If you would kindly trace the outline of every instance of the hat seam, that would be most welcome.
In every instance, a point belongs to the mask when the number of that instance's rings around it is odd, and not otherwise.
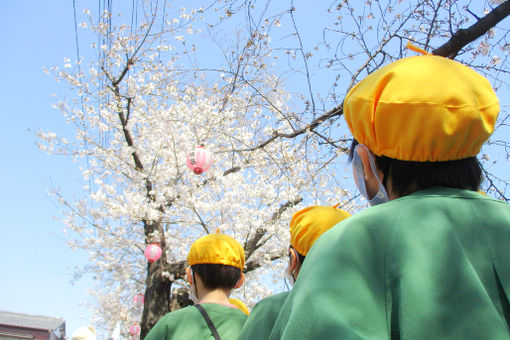
[[[499,105],[499,100],[497,100],[486,105],[482,106],[476,106],[468,104],[460,105],[447,105],[443,103],[436,102],[422,101],[424,102],[416,101],[391,101],[379,100],[376,102],[386,104],[406,104],[413,105],[417,104],[420,105],[427,104],[433,106],[439,106],[447,108],[456,108],[471,107],[475,107],[482,110],[495,105]],[[354,98],[361,99],[367,101],[376,103],[374,99],[356,96],[354,96]]]
[[[238,268],[242,269],[241,261],[237,261],[240,263],[236,264],[232,264],[233,261],[227,261],[221,262],[216,260],[202,259],[201,260],[195,261],[188,261],[188,262],[192,267],[192,265],[203,264],[216,264],[232,266]]]

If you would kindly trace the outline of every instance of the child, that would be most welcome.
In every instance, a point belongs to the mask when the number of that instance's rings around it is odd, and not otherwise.
[[[289,254],[289,265],[286,271],[286,275],[293,286],[295,280],[296,281],[303,263],[309,250],[317,239],[325,232],[343,220],[350,216],[350,214],[338,208],[329,206],[312,206],[301,210],[294,214],[290,224],[290,232],[291,236]],[[265,298],[255,305],[242,330],[239,339],[267,339],[289,292],[285,292]]]
[[[190,284],[190,297],[196,304],[167,314],[159,320],[145,338],[147,340],[158,340],[162,339],[171,340],[208,339],[223,340],[236,339],[247,317],[243,312],[229,302],[229,296],[232,290],[239,287],[243,284],[245,276],[242,272],[245,260],[244,250],[240,244],[231,237],[221,234],[209,234],[199,239],[192,244],[187,260],[190,266],[186,270],[187,279]]]
[[[354,179],[361,192],[373,206],[348,219],[317,242],[308,256],[299,280],[283,306],[269,339],[506,339],[510,339],[510,257],[508,253],[510,242],[510,205],[477,193],[483,173],[476,156],[493,131],[499,110],[498,99],[487,79],[465,66],[449,59],[431,55],[423,55],[398,60],[369,75],[347,94],[343,108],[344,116],[355,139],[352,150]]]

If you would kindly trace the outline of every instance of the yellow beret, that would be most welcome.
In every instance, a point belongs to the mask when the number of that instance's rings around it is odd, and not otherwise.
[[[222,234],[209,234],[200,238],[193,243],[187,257],[187,261],[190,266],[197,264],[219,264],[232,266],[243,270],[245,261],[245,255],[243,247],[235,240],[229,236]]]
[[[235,306],[245,314],[250,316],[250,312],[246,305],[241,301],[239,299],[233,298],[229,298],[230,305],[231,304]]]
[[[487,79],[464,65],[443,57],[428,55],[405,58],[392,63],[369,75],[349,91],[344,100],[344,116],[355,139],[377,155],[405,161],[443,161],[456,160],[478,155],[482,145],[493,132],[499,109],[498,98]]]
[[[311,206],[296,212],[293,216],[290,224],[291,246],[301,255],[306,256],[313,243],[325,232],[347,217],[351,216],[348,212],[331,206]]]

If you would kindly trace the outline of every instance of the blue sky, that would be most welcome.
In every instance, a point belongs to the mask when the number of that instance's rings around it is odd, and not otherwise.
[[[56,100],[51,96],[54,92],[62,99],[68,91],[64,84],[56,83],[53,77],[44,73],[42,68],[62,65],[65,57],[76,60],[76,49],[72,1],[32,1],[28,7],[26,2],[5,0],[0,2],[2,17],[0,21],[0,35],[4,53],[0,53],[0,68],[2,79],[0,86],[2,105],[0,111],[2,119],[0,138],[0,151],[4,158],[0,173],[4,181],[1,199],[3,222],[0,244],[1,266],[3,273],[0,283],[0,310],[65,318],[68,337],[79,327],[88,324],[89,311],[79,303],[90,300],[86,290],[94,287],[91,278],[85,276],[72,285],[71,281],[74,266],[87,264],[87,253],[70,251],[62,234],[63,224],[52,216],[59,216],[58,206],[54,205],[46,191],[56,186],[69,196],[82,190],[77,165],[62,157],[47,155],[39,150],[35,133],[39,130],[64,132],[69,131],[60,112],[50,107]],[[82,7],[97,8],[97,3],[77,1],[77,15],[82,18]],[[86,48],[81,47],[80,54],[86,53]]]
[[[79,302],[90,299],[85,291],[92,288],[91,279],[85,277],[72,286],[70,282],[74,266],[85,263],[87,254],[71,251],[62,235],[63,224],[52,217],[58,215],[58,210],[45,192],[56,184],[67,192],[79,189],[75,165],[65,159],[44,154],[37,148],[35,132],[39,129],[64,130],[65,125],[60,113],[50,107],[53,102],[52,93],[65,94],[65,89],[55,82],[52,76],[43,73],[43,67],[61,65],[64,57],[76,56],[72,1],[35,1],[27,2],[11,0],[0,1],[0,39],[2,46],[0,57],[1,128],[0,139],[0,152],[3,158],[0,174],[3,179],[1,200],[2,230],[0,241],[0,253],[2,273],[0,283],[0,310],[60,317],[66,319],[67,335],[71,334],[78,326],[87,325],[87,321],[78,317],[91,315]]]
[[[87,253],[70,251],[62,234],[63,224],[52,217],[58,215],[58,209],[45,192],[56,185],[68,194],[81,191],[78,167],[67,159],[46,155],[37,148],[35,132],[39,129],[57,131],[68,131],[60,113],[50,107],[53,102],[52,92],[64,97],[67,90],[63,84],[56,83],[52,76],[44,73],[43,68],[62,64],[65,56],[75,60],[76,54],[72,1],[31,1],[29,7],[25,1],[3,0],[0,4],[0,39],[2,46],[0,57],[0,83],[1,113],[0,153],[4,159],[0,174],[3,181],[0,207],[3,219],[0,241],[0,253],[2,274],[0,282],[0,310],[60,317],[66,320],[67,334],[71,335],[76,328],[88,324],[87,318],[91,314],[79,303],[91,299],[85,290],[93,288],[91,279],[87,277],[78,280],[74,285],[70,284],[74,266],[86,264]],[[83,6],[97,7],[97,3],[77,1],[79,16]],[[508,163],[499,164],[501,174],[508,168]]]

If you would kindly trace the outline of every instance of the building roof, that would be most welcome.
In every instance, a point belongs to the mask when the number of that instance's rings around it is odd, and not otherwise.
[[[0,325],[4,325],[21,327],[28,328],[48,330],[52,331],[60,327],[65,321],[61,318],[25,314],[9,312],[5,311],[0,311]]]

